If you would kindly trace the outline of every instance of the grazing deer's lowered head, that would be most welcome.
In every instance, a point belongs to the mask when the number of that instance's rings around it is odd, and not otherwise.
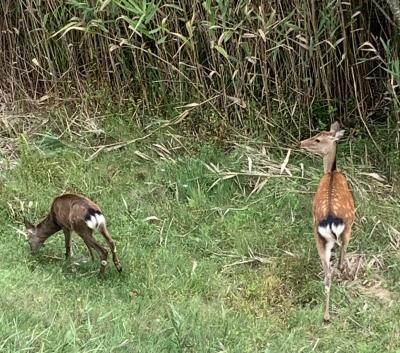
[[[54,233],[60,230],[59,226],[54,224],[49,218],[48,215],[41,223],[36,226],[29,222],[28,220],[24,219],[24,223],[26,228],[27,234],[27,240],[32,252],[35,253],[40,249],[48,237]]]
[[[355,216],[355,210],[353,198],[348,186],[346,178],[343,174],[336,170],[336,143],[344,134],[344,130],[340,130],[339,124],[336,122],[331,125],[330,131],[325,131],[301,142],[301,148],[323,157],[324,167],[324,174],[320,181],[313,203],[314,235],[318,251],[324,271],[325,276],[324,281],[325,285],[326,299],[324,317],[325,322],[330,320],[329,309],[329,304],[331,281],[331,269],[330,264],[331,252],[335,244],[338,244],[341,248],[338,266],[342,270],[347,247],[351,234],[351,230]]]
[[[24,221],[27,233],[27,240],[30,246],[32,252],[36,252],[44,243],[49,237],[60,230],[63,230],[65,238],[66,257],[69,258],[72,252],[72,247],[71,232],[75,232],[82,238],[88,249],[93,260],[93,249],[99,254],[101,261],[100,273],[104,274],[107,263],[108,252],[104,247],[97,242],[93,236],[94,231],[97,230],[104,236],[112,252],[113,261],[118,271],[122,270],[119,260],[116,254],[116,249],[114,241],[108,233],[105,218],[100,209],[93,201],[81,195],[73,194],[64,194],[54,199],[49,214],[36,226],[26,220]]]

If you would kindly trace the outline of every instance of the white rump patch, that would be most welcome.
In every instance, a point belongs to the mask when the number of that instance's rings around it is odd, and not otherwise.
[[[87,226],[91,229],[96,229],[96,226],[97,224],[94,216],[91,216],[89,220],[86,221]]]
[[[324,227],[322,226],[318,226],[318,233],[324,238],[328,241],[330,241],[335,240],[329,225],[328,225]]]
[[[336,224],[332,223],[325,226],[318,226],[318,233],[328,242],[336,242],[340,245],[341,241],[340,238],[345,228],[345,224],[344,223]]]
[[[345,227],[344,223],[342,223],[337,225],[333,224],[331,226],[332,231],[337,237],[338,239],[342,233],[343,232]]]
[[[100,226],[105,224],[105,219],[104,215],[96,213],[97,214],[91,215],[90,219],[87,220],[86,223],[89,228],[95,230],[99,228]]]
[[[99,225],[104,225],[105,223],[105,218],[103,214],[97,214],[96,212],[95,216],[97,223],[97,227],[101,226]]]

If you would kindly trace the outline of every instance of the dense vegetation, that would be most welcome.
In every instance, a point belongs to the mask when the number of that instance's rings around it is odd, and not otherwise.
[[[387,108],[391,111],[394,123],[399,121],[397,96],[400,74],[396,26],[387,1],[256,1],[252,0],[228,1],[155,1],[119,0],[91,1],[70,0],[65,2],[36,0],[22,1],[5,0],[0,5],[1,28],[0,87],[3,92],[2,100],[46,103],[57,102],[90,106],[92,111],[106,99],[114,107],[119,103],[136,111],[148,111],[152,122],[162,117],[177,122],[186,121],[197,134],[210,129],[224,136],[236,128],[246,127],[245,134],[263,133],[271,140],[276,138],[292,140],[311,127],[326,125],[326,120],[340,117],[348,126],[365,128],[388,119]]]

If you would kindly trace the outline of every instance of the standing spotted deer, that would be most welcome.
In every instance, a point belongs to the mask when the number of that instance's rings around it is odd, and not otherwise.
[[[89,250],[90,254],[93,260],[92,248],[98,253],[101,261],[100,274],[104,274],[107,263],[108,251],[101,245],[97,242],[93,236],[94,231],[97,230],[104,236],[112,252],[112,259],[117,270],[121,273],[122,269],[119,259],[116,254],[116,248],[113,240],[107,230],[105,218],[99,207],[91,200],[83,196],[75,194],[64,194],[54,199],[49,214],[36,226],[25,220],[25,225],[27,232],[27,240],[33,253],[36,252],[50,236],[62,229],[65,236],[66,257],[69,258],[72,252],[72,245],[71,232],[76,232],[83,240]]]
[[[324,172],[315,195],[313,205],[314,235],[316,242],[317,248],[322,264],[325,276],[324,280],[326,297],[324,320],[330,321],[329,307],[331,280],[331,269],[330,265],[331,251],[336,243],[341,248],[338,266],[342,271],[348,244],[350,239],[352,226],[355,218],[355,208],[352,194],[349,189],[346,177],[336,169],[336,143],[344,134],[344,130],[340,130],[338,122],[336,122],[331,125],[330,131],[324,131],[306,140],[302,141],[300,147],[312,153],[323,157]]]

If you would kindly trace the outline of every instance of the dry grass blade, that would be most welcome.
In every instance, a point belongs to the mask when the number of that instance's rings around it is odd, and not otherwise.
[[[225,265],[224,266],[225,269],[230,267],[239,265],[248,264],[268,264],[273,262],[271,259],[263,257],[256,256],[253,256],[249,257],[245,257],[240,260],[234,262],[229,264]]]
[[[289,161],[290,156],[291,152],[291,148],[290,150],[289,148],[286,156],[281,166],[280,173],[281,174],[284,172],[282,171],[286,171],[286,172],[289,176],[293,176],[292,175],[289,169],[286,168]]]
[[[220,170],[219,166],[214,165],[211,161],[210,164],[208,164],[204,163],[204,164],[207,169],[213,173],[219,173],[220,171]]]
[[[162,159],[163,159],[176,163],[176,162],[172,157],[172,152],[165,147],[164,145],[155,143],[157,144],[152,144],[152,150]]]
[[[237,149],[241,153],[237,163],[242,166],[238,171],[227,170],[222,167],[210,163],[205,165],[208,170],[213,173],[218,175],[220,177],[211,185],[210,189],[222,181],[238,177],[256,178],[255,184],[249,196],[255,193],[259,193],[271,178],[279,178],[286,177],[282,174],[285,170],[288,177],[293,177],[293,176],[288,167],[291,150],[289,149],[286,155],[284,162],[280,163],[266,154],[265,149],[259,150],[249,146],[237,145]],[[296,166],[291,166],[291,169],[298,173],[300,169]]]
[[[399,231],[395,228],[393,226],[389,225],[387,228],[388,233],[390,240],[390,246],[394,249],[392,250],[399,251],[400,249],[400,231]]]
[[[153,159],[144,153],[137,150],[133,152],[135,153],[134,154],[145,160],[149,161],[153,160]]]
[[[211,253],[215,256],[220,257],[224,257],[232,259],[237,259],[237,260],[231,263],[227,264],[223,266],[223,271],[234,266],[242,265],[247,264],[268,264],[273,263],[274,259],[273,257],[269,257],[265,255],[254,254],[254,253],[249,247],[248,252],[248,256],[245,256],[229,252]]]
[[[261,182],[261,178],[258,178],[256,183],[252,191],[250,192],[249,197],[250,198],[255,192],[256,194],[260,193],[263,188],[267,183],[269,180],[269,178],[264,178]]]
[[[383,176],[378,174],[378,173],[375,172],[371,173],[362,172],[358,173],[361,175],[365,175],[370,177],[380,182],[386,182],[386,178]]]
[[[90,161],[97,157],[101,152],[108,152],[116,150],[123,148],[127,146],[146,139],[152,135],[157,131],[160,129],[155,129],[155,130],[141,137],[137,138],[124,142],[120,142],[107,145],[97,146],[92,148],[96,148],[96,151],[87,158],[86,161]]]

